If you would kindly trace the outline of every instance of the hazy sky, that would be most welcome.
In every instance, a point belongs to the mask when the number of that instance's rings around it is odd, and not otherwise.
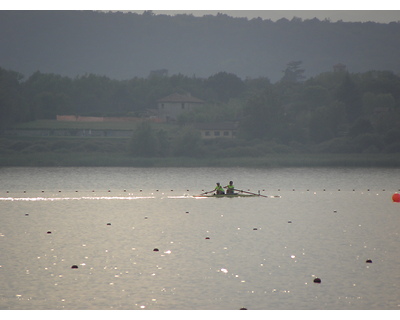
[[[105,10],[132,11],[140,13],[146,10],[151,10],[157,14],[189,13],[197,16],[201,16],[207,14],[215,14],[219,12],[228,14],[229,16],[254,18],[259,17],[275,21],[283,17],[291,20],[294,16],[305,19],[311,19],[315,17],[321,20],[327,18],[334,22],[339,20],[348,21],[372,21],[384,23],[396,22],[400,21],[400,1],[386,0],[375,1],[373,2],[361,1],[337,0],[333,3],[328,4],[316,1],[305,0],[301,1],[289,0],[280,0],[279,3],[271,4],[271,1],[249,0],[233,4],[232,1],[204,0],[200,2],[192,2],[177,0],[159,0],[145,1],[123,0],[101,0],[93,1],[71,0],[67,2],[55,2],[41,1],[21,0],[6,4],[0,4],[0,9],[13,10],[18,9],[39,10],[37,9],[56,10],[78,9],[81,10]]]

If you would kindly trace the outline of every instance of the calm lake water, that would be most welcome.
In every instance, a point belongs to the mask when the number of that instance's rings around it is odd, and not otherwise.
[[[400,169],[309,169],[283,168],[277,169],[209,168],[0,168],[0,251],[0,309],[57,310],[65,309],[84,310],[238,310],[243,307],[252,310],[400,310],[400,203],[392,203],[392,194],[399,190]],[[197,198],[192,196],[213,189],[217,181],[224,185],[233,180],[237,188],[269,196],[242,198]],[[313,283],[318,276],[322,283]]]

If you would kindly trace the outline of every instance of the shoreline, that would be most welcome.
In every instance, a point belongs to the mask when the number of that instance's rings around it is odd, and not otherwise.
[[[4,154],[0,156],[0,167],[226,167],[247,167],[252,168],[263,167],[267,168],[274,167],[378,167],[400,167],[400,154],[396,153],[390,154],[307,154],[301,153],[279,154],[271,154],[260,157],[240,157],[220,158],[204,157],[200,158],[188,157],[167,157],[163,158],[151,157],[146,158],[133,156],[125,153],[104,153],[70,152],[64,153],[53,152],[51,153],[39,152],[37,153],[20,153]]]

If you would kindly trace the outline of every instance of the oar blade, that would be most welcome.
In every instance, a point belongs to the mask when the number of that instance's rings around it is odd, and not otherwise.
[[[234,189],[234,190],[239,192],[251,194],[257,196],[264,197],[268,198],[268,196],[259,194],[260,193],[254,193],[242,190],[236,189]]]

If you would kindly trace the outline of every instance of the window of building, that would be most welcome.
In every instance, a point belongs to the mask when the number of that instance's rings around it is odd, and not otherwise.
[[[210,132],[209,131],[205,131],[205,136],[210,136]]]
[[[182,109],[186,108],[185,107],[185,104],[183,102],[181,105]]]
[[[229,131],[224,131],[223,134],[225,136],[229,136]]]
[[[214,131],[214,136],[220,136],[220,131]]]

